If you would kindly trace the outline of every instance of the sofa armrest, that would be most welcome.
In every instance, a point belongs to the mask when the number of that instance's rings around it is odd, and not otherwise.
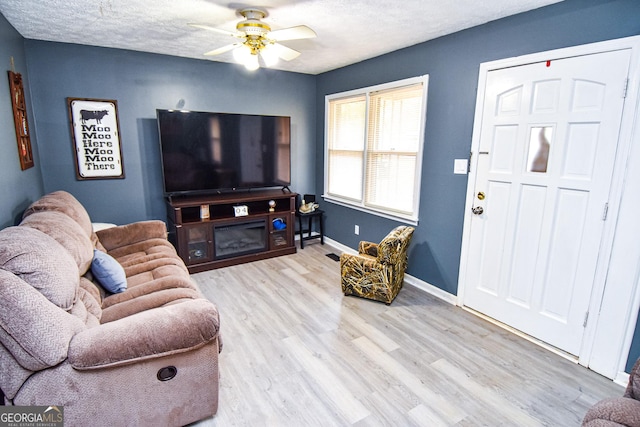
[[[85,326],[79,319],[53,304],[36,289],[17,276],[4,269],[0,269],[0,346],[4,346],[21,366],[31,371],[41,370],[58,364],[66,358],[69,343],[73,336],[82,331]]]
[[[153,238],[158,238],[167,239],[167,233],[166,225],[163,221],[157,220],[135,222],[130,224],[113,227],[97,231],[96,234],[100,242],[104,247],[108,251],[124,246],[144,241]]]
[[[638,358],[634,364],[631,371],[626,389],[625,390],[624,397],[632,398],[640,401],[640,358]]]
[[[640,427],[640,401],[624,397],[608,398],[600,401],[591,407],[587,412],[583,420],[582,427],[624,426],[625,427]]]
[[[86,330],[74,336],[69,345],[68,360],[72,367],[79,370],[97,369],[135,363],[142,360],[146,360],[189,351],[203,346],[217,338],[219,327],[219,316],[215,305],[205,299],[183,301],[170,305],[149,310]]]

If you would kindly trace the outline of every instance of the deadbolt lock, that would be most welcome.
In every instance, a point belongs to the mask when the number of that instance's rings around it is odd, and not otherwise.
[[[477,197],[480,200],[484,200],[485,198],[485,193],[483,192],[478,192]]]

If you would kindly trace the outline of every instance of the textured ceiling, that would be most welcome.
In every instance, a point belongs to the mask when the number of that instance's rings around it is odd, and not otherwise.
[[[401,2],[390,0],[260,0],[255,3],[233,3],[217,0],[0,0],[0,11],[23,37],[30,39],[64,42],[125,49],[216,61],[234,62],[230,52],[214,57],[205,57],[202,53],[235,42],[234,38],[223,34],[190,27],[187,23],[198,23],[232,31],[241,18],[235,11],[252,5],[268,9],[269,15],[265,20],[273,30],[299,25],[307,25],[317,32],[317,39],[293,40],[281,43],[303,53],[291,62],[281,61],[271,68],[310,74],[321,73],[507,16],[559,2],[560,0],[407,0]]]

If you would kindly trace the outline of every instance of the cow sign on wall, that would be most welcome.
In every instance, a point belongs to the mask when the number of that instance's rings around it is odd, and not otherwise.
[[[67,98],[69,110],[76,162],[76,174],[78,180],[93,179],[124,178],[124,170],[122,160],[122,152],[117,113],[117,102],[113,100],[105,100],[74,98]]]

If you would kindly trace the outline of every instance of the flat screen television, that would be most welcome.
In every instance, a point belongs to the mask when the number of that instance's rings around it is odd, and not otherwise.
[[[170,196],[227,192],[235,190],[274,187],[284,187],[290,185],[290,117],[211,112],[202,112],[158,109],[157,114],[165,195]]]

